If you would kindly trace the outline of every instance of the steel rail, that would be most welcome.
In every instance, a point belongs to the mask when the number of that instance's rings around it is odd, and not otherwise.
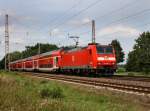
[[[150,86],[148,87],[149,86],[144,86],[132,84],[126,84],[118,82],[101,81],[99,80],[90,79],[90,78],[88,79],[80,77],[76,77],[72,76],[72,77],[64,75],[65,76],[56,75],[41,73],[25,73],[28,75],[39,77],[50,79],[60,80],[64,81],[77,83],[96,86],[102,87],[111,88],[124,91],[137,92],[137,93],[150,94]]]
[[[135,76],[121,75],[113,75],[113,76],[108,78],[113,79],[126,80],[139,81],[146,82],[150,82],[150,77],[140,76]]]

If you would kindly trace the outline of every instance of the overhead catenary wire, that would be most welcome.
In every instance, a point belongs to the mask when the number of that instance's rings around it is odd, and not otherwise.
[[[138,12],[134,14],[131,15],[133,16],[129,15],[118,20],[117,21],[117,22],[123,20],[136,16],[139,14],[144,14],[142,13],[149,12],[150,10],[150,9],[145,9],[143,10]],[[120,31],[115,31],[115,32],[107,34],[100,36],[99,37],[107,36],[117,33],[122,32]],[[134,27],[145,26],[150,24],[150,23],[145,23],[147,24],[143,23],[145,24],[139,25],[134,26]],[[92,33],[89,31],[85,31],[87,32],[80,33],[80,35],[84,35],[88,33]],[[114,22],[113,21],[113,23],[114,23]],[[79,34],[78,33],[78,35],[79,35]],[[89,41],[89,40],[88,39],[88,41]]]
[[[56,24],[54,28],[52,29],[54,29],[60,26],[65,24],[66,22],[81,14],[87,10],[91,8],[96,5],[102,1],[104,0],[98,0],[89,5],[85,8],[81,10],[77,13],[73,15],[71,17],[70,16],[68,20],[67,18],[67,21],[59,24]]]
[[[113,23],[124,20],[125,19],[129,18],[133,16],[135,16],[135,13],[134,15],[125,17],[126,18],[122,18],[116,21],[117,20],[113,21]],[[146,11],[150,11],[149,10],[146,10],[139,12],[142,13]],[[136,13],[137,16],[139,13]],[[88,32],[90,31],[86,32],[86,33],[90,33]],[[108,23],[108,25],[109,25],[109,24]]]
[[[97,36],[100,37],[104,37],[111,36],[111,35],[123,32],[124,31],[116,31],[111,33],[100,35],[102,36]],[[147,23],[135,25],[133,26],[136,27],[140,28],[144,26],[144,27],[148,25],[150,25],[150,22]],[[92,41],[90,40],[91,39],[87,40],[84,42]],[[134,37],[136,36],[131,36]]]
[[[88,9],[94,6],[97,4],[97,2],[103,1],[102,0],[97,0],[97,1],[91,4],[89,6],[83,9],[81,11],[76,14],[75,14],[73,18],[84,12],[85,11]],[[125,8],[125,6],[127,7],[127,6],[130,6],[131,5],[131,3],[133,3],[138,0],[134,0],[133,2],[127,4],[126,5],[120,8],[121,9]],[[108,14],[117,11],[117,10],[113,10],[112,12],[109,12]],[[69,9],[72,9],[77,6],[75,5]],[[82,25],[85,25],[89,23],[84,23]],[[62,25],[66,23],[62,23]],[[107,14],[105,14],[105,17]],[[66,31],[68,33],[68,31]],[[70,18],[71,19],[72,17]],[[41,30],[40,30],[41,33]],[[38,31],[39,32],[39,30]],[[119,9],[118,9],[119,10]],[[64,31],[63,31],[64,32]]]
[[[135,0],[135,1],[136,1],[137,0]],[[88,30],[88,32],[89,32],[89,31]]]
[[[150,22],[142,24],[140,24],[133,26],[136,27],[141,27],[145,26],[150,25]],[[98,37],[108,36],[116,33],[122,32],[124,31],[117,31],[107,34],[105,34],[101,36]]]
[[[105,27],[109,26],[115,23],[119,22],[123,20],[125,20],[129,18],[137,16],[146,12],[149,12],[150,10],[150,8],[146,9],[145,9],[134,14],[126,16],[127,17],[123,17],[117,20],[115,20],[103,26]],[[86,31],[79,34],[80,35],[84,35],[84,33],[89,33],[91,31]]]
[[[56,22],[58,21],[56,20],[59,20],[63,18],[71,11],[78,6],[79,6],[79,5],[82,1],[83,0],[79,0],[78,2],[68,9],[62,14],[54,18],[50,21],[51,24],[50,25]]]
[[[140,0],[135,0],[133,1],[128,3],[117,9],[111,11],[103,15],[97,17],[95,20],[100,19],[107,16],[108,14],[109,16],[117,12],[127,8],[128,7],[133,6],[131,5],[135,5],[135,3],[136,3]],[[62,32],[74,31],[74,29],[78,29],[80,27],[74,27],[76,28],[72,28],[71,30],[65,30]],[[83,26],[89,23],[84,23],[80,25]]]

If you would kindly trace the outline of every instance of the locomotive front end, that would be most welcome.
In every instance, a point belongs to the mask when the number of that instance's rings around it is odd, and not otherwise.
[[[102,46],[103,45],[98,45],[96,46],[97,54],[97,65],[98,69],[100,69],[107,72],[114,72],[116,69],[116,57],[114,48],[110,45]]]

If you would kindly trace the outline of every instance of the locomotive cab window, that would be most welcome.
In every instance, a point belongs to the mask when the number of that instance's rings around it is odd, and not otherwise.
[[[113,49],[112,46],[96,46],[97,52],[99,54],[112,54],[113,53]]]
[[[113,48],[110,46],[109,46],[105,48],[105,53],[108,54],[112,54],[113,52]]]
[[[97,53],[102,54],[104,53],[104,47],[98,46],[95,48],[97,49]]]

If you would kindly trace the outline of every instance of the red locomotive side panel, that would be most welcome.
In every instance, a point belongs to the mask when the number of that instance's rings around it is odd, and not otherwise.
[[[83,48],[78,48],[64,52],[61,57],[60,68],[61,69],[66,69],[68,70],[77,69],[77,70],[82,72],[84,70],[85,72],[85,70],[89,72],[93,72],[97,73],[103,71],[101,70],[105,71],[114,72],[116,68],[116,62],[115,53],[113,47],[109,45],[105,46],[104,46],[97,44],[89,44],[87,47]]]
[[[65,54],[62,54],[60,65],[61,68],[86,68],[90,67],[91,55],[88,49],[86,48],[82,48],[84,49],[77,49],[65,52],[63,53]]]
[[[97,67],[97,54],[96,45],[95,44],[93,45],[94,44],[89,44],[88,47],[91,57],[91,62],[90,63],[93,69],[96,69]]]

